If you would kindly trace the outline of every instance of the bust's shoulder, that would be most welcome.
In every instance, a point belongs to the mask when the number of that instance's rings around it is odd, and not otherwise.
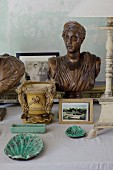
[[[48,59],[48,64],[51,65],[56,65],[57,63],[58,62],[63,60],[64,58],[64,56],[60,56],[58,57],[52,57]]]
[[[51,57],[47,60],[51,62],[56,60],[56,57]]]
[[[83,59],[85,60],[88,59],[86,60],[91,60],[100,61],[101,60],[100,57],[96,56],[96,55],[89,52],[83,52],[82,51],[81,56],[83,56]]]
[[[48,59],[48,63],[49,67],[57,65],[56,64],[56,57],[52,57]]]
[[[81,56],[86,57],[96,57],[96,55],[89,52],[85,52],[85,51],[81,53]]]

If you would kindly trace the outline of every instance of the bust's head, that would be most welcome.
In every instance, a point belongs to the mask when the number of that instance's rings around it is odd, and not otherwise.
[[[86,32],[85,28],[81,25],[75,21],[70,21],[64,24],[64,29],[62,35],[62,36],[64,39],[65,41],[65,37],[66,33],[72,31],[75,35],[78,34],[79,38],[80,36],[81,42],[82,43],[85,38]]]

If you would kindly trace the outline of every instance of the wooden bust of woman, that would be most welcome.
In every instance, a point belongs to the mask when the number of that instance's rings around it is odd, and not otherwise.
[[[81,44],[82,44],[85,37],[86,32],[84,27],[78,23],[74,21],[69,21],[64,25],[64,29],[62,34],[65,44],[67,50],[67,54],[65,56],[49,58],[48,62],[49,68],[49,74],[50,78],[54,79],[56,83],[56,89],[59,91],[64,91],[67,97],[74,98],[72,97],[76,98],[81,97],[81,93],[82,91],[91,90],[94,86],[95,82],[95,78],[98,76],[100,69],[101,62],[100,58],[88,52],[84,52],[80,53]]]

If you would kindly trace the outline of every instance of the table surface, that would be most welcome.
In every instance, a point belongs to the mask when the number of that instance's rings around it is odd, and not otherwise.
[[[72,125],[66,124],[59,124],[58,119],[58,104],[54,104],[53,109],[52,108],[54,115],[55,113],[56,120],[55,120],[49,125],[47,125],[46,129],[46,133],[38,135],[43,139],[44,143],[45,146],[43,151],[38,156],[31,160],[27,161],[23,161],[13,160],[8,157],[4,152],[4,149],[6,145],[11,138],[17,134],[11,134],[10,129],[11,125],[16,123],[20,123],[22,124],[21,116],[22,112],[21,107],[18,105],[7,107],[7,113],[4,119],[0,124],[0,170],[21,170],[19,169],[28,170],[64,170],[113,170],[113,129],[106,129],[101,132],[100,133],[96,138],[92,139],[88,139],[87,137],[75,139],[67,137],[65,134],[66,129]],[[94,104],[94,122],[95,122],[99,119],[100,111],[101,109],[99,104]],[[93,126],[93,124],[79,124],[79,126],[85,130],[87,134]]]

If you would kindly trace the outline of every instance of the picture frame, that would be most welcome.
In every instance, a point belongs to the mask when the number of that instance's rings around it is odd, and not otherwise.
[[[46,82],[48,79],[48,63],[47,63],[49,58],[53,57],[57,57],[59,56],[59,52],[41,52],[39,53],[16,53],[16,57],[22,61],[24,63],[25,67],[25,73],[21,80],[21,82],[25,80],[28,80],[42,82]]]
[[[93,99],[89,98],[84,98],[80,99],[59,99],[59,123],[66,124],[92,124],[93,122]]]

